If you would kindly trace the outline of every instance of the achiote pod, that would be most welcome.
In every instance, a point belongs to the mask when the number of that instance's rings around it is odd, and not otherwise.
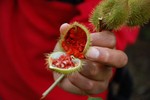
[[[133,26],[142,25],[148,22],[149,22],[150,16],[150,11],[149,13],[150,7],[150,0],[129,0],[129,1],[128,5],[129,3],[130,13],[129,18],[127,22],[128,27],[129,26]]]
[[[120,28],[123,24],[124,26],[124,24],[128,18],[129,12],[128,4],[128,0],[102,0],[104,1],[100,2],[101,3],[97,5],[93,11],[89,19],[91,23],[93,23],[97,29],[98,31],[99,29],[100,28],[104,28],[101,30],[111,30]],[[102,20],[102,23],[99,23],[99,20]],[[100,25],[101,24],[103,25]],[[100,27],[101,26],[103,27]]]
[[[83,64],[82,60],[84,57],[84,55],[88,49],[90,45],[90,37],[88,29],[83,25],[78,23],[79,22],[75,22],[69,25],[71,26],[67,28],[67,30],[62,33],[60,37],[59,43],[61,47],[61,50],[58,52],[54,52],[50,54],[48,54],[47,58],[48,68],[62,74],[70,74],[74,72],[79,71],[82,67]]]
[[[41,99],[44,99],[53,88],[67,75],[72,74],[72,73],[80,71],[80,70],[82,67],[83,63],[82,59],[83,59],[86,57],[84,56],[89,47],[91,42],[90,39],[90,34],[88,29],[83,25],[78,23],[79,22],[75,22],[69,25],[71,26],[67,28],[67,30],[62,33],[60,37],[59,43],[61,47],[60,51],[56,52],[55,51],[50,54],[47,55],[47,57],[46,61],[49,69],[61,74],[61,76],[45,91],[42,95]]]

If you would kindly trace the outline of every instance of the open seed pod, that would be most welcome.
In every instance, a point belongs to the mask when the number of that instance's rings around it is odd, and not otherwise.
[[[84,56],[84,55],[89,47],[90,45],[90,38],[88,29],[84,26],[78,23],[79,22],[75,22],[71,24],[65,32],[61,34],[59,42],[61,47],[61,51],[57,52],[54,52],[48,55],[48,60],[47,58],[48,66],[50,69],[62,74],[69,74],[73,72],[79,71],[81,69],[82,65],[82,59],[86,58]]]

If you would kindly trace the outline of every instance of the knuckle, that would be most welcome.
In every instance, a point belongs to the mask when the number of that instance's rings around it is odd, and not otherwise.
[[[93,66],[91,68],[90,72],[91,76],[97,76],[99,73],[99,69],[97,65],[98,64],[93,64]]]
[[[95,87],[93,87],[89,90],[87,91],[89,91],[88,94],[97,94],[102,92],[106,90],[108,86],[108,83],[104,82],[96,84],[95,83]]]
[[[105,71],[103,75],[103,80],[109,79],[108,80],[112,77],[112,68],[111,70]]]
[[[126,54],[125,53],[124,62],[123,66],[127,64],[128,60],[128,58]]]
[[[90,81],[88,81],[84,89],[86,91],[92,91],[94,88],[94,83]]]
[[[120,60],[120,65],[119,63],[118,67],[122,67],[126,65],[128,61],[128,59],[127,55],[123,52],[121,50],[122,55],[119,57],[121,57]]]
[[[113,76],[113,73],[112,68],[108,75],[108,78],[106,79],[110,80]]]
[[[116,43],[116,38],[113,34],[112,36],[112,39],[109,41],[111,41],[110,44],[111,46],[109,47],[113,47],[111,48],[115,47]]]
[[[104,52],[105,50],[104,54],[103,58],[105,59],[103,59],[105,63],[109,62],[110,55],[109,50],[110,49],[106,48],[105,48]]]
[[[116,43],[116,36],[111,32],[107,32],[107,40],[109,44],[108,47],[113,48],[115,47]]]
[[[104,82],[101,84],[100,91],[101,92],[102,92],[106,90],[108,86],[108,82]]]

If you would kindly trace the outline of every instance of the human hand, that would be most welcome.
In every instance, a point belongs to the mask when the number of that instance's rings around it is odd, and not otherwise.
[[[72,93],[79,94],[97,94],[107,89],[109,81],[112,76],[112,67],[116,68],[120,68],[124,66],[127,62],[127,58],[126,54],[122,51],[118,50],[115,49],[116,40],[114,34],[108,31],[104,31],[102,32],[98,32],[91,34],[92,44],[92,45],[87,52],[85,56],[87,57],[85,58],[83,66],[80,72],[76,72],[65,77],[58,85],[65,90]],[[60,31],[62,34],[65,29],[70,25],[68,24],[64,24],[60,27]],[[57,80],[57,78],[61,75],[55,72],[54,73],[54,79]],[[60,50],[59,46],[60,47],[58,43],[55,48],[55,51],[59,51]]]

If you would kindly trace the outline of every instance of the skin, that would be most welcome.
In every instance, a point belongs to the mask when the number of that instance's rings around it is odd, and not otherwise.
[[[80,72],[72,73],[74,74],[69,75],[62,80],[59,84],[60,87],[65,90],[72,93],[84,95],[91,95],[100,93],[107,89],[108,85],[113,74],[112,72],[112,68],[120,68],[126,65],[128,60],[127,56],[123,51],[117,50],[115,49],[116,41],[114,34],[108,31],[101,31],[103,32],[99,32],[93,33],[91,34],[92,44],[92,45],[87,52],[85,56],[86,56],[83,67]],[[70,25],[66,23],[60,27],[60,32],[62,35],[64,30]],[[53,72],[55,81],[60,75],[60,74]],[[58,51],[59,49],[59,44],[57,44],[54,50],[54,51]]]

